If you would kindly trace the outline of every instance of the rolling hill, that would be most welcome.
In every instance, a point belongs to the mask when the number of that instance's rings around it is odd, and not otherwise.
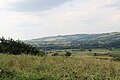
[[[29,40],[26,40],[25,42],[36,46],[43,49],[49,49],[47,50],[52,49],[70,49],[85,48],[120,48],[120,32],[113,32],[111,33],[94,34],[80,34],[68,35],[64,35],[54,36],[41,38]]]

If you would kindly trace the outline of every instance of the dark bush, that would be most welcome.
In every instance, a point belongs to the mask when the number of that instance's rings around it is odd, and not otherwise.
[[[93,50],[91,49],[87,50],[91,52]]]
[[[52,56],[59,56],[59,53],[55,52],[57,53],[53,53]]]
[[[73,54],[71,52],[67,52],[66,51],[65,56],[71,56]]]
[[[97,56],[97,53],[94,53],[94,56]]]
[[[5,39],[3,36],[1,39],[0,37],[0,53],[6,54],[7,53],[16,55],[24,53],[25,54],[38,55],[39,54],[40,56],[40,51],[35,47],[32,46],[32,45],[24,43],[23,41],[18,40],[14,40],[10,38],[9,39]]]

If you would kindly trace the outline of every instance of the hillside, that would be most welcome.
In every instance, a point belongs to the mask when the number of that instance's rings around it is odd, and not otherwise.
[[[67,48],[71,49],[69,48],[73,49],[76,48],[74,49],[79,48],[120,48],[120,32],[113,32],[111,33],[94,34],[82,34],[66,35],[54,36],[41,38],[29,40],[25,41],[25,42],[36,46],[43,49],[69,49]]]

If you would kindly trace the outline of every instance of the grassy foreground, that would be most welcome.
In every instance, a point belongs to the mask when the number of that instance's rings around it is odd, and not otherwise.
[[[15,56],[15,55],[0,54],[0,80],[120,80],[120,62],[117,62],[109,60],[103,60],[97,59],[90,57],[90,58],[86,56],[87,57],[81,57],[83,56],[77,57],[50,57],[52,56],[44,57],[40,57],[28,55],[19,55]]]

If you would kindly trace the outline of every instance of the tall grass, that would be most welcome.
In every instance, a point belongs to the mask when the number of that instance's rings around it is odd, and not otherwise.
[[[48,56],[42,57],[27,55],[6,55],[0,54],[0,80],[120,80],[120,63],[108,60],[101,60],[92,58],[76,57],[54,57]]]

